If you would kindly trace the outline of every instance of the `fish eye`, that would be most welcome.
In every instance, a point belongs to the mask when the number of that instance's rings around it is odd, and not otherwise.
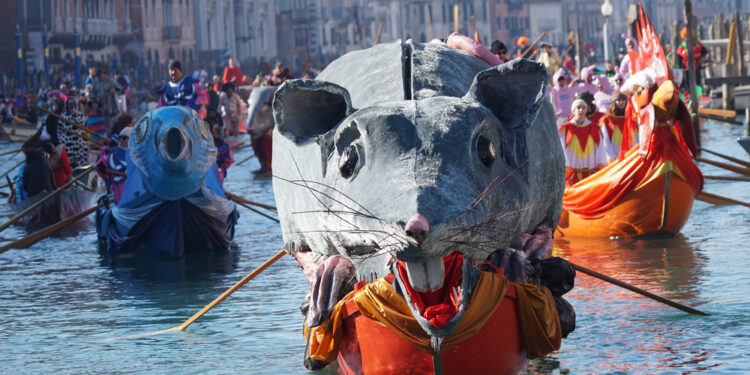
[[[343,151],[339,163],[339,169],[341,174],[343,178],[348,178],[352,176],[359,160],[358,149],[353,145],[348,145]]]
[[[194,121],[196,128],[197,126],[204,140],[209,140],[211,136],[211,135],[208,122],[203,120],[198,117]]]
[[[477,153],[480,160],[485,167],[490,168],[495,160],[496,157],[495,150],[493,143],[486,137],[480,134],[477,138]]]
[[[134,130],[136,142],[139,143],[144,139],[148,125],[148,120],[149,122],[148,116],[144,116],[137,124]]]

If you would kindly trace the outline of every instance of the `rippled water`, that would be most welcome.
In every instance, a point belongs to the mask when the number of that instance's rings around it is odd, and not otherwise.
[[[0,256],[0,373],[53,373],[64,374],[99,373],[218,373],[298,374],[307,372],[302,365],[304,343],[301,334],[302,318],[298,307],[309,286],[293,259],[284,257],[184,331],[134,339],[112,339],[161,330],[181,323],[278,251],[282,245],[279,225],[242,208],[233,250],[228,254],[178,260],[109,259],[97,253],[93,227],[86,228],[75,237],[46,239],[27,250],[12,250]],[[696,201],[691,218],[679,236],[669,239],[631,240],[598,240],[558,239],[557,252],[575,262],[712,314],[708,317],[692,316],[579,273],[575,289],[567,296],[578,312],[577,329],[564,342],[560,351],[530,364],[529,373],[632,373],[746,373],[750,367],[750,245],[750,208],[739,206],[716,206]],[[249,180],[249,171],[259,167],[255,160],[231,169],[225,189],[259,202],[274,203],[271,182]],[[704,147],[749,160],[733,138],[743,133],[740,127],[710,121],[703,137]],[[748,182],[707,181],[706,191],[750,202]],[[0,233],[4,241],[27,234],[19,228],[12,227]],[[733,175],[713,167],[700,165],[707,175]],[[8,206],[0,204],[0,219],[11,217]],[[0,157],[0,172],[13,165]],[[236,157],[238,161],[252,152],[244,148]],[[0,152],[11,149],[6,145],[0,145]]]

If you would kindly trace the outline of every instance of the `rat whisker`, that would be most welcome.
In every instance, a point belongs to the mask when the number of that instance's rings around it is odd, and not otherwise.
[[[341,191],[332,186],[320,182],[312,181],[306,181],[309,183],[314,184],[321,185],[330,189],[340,194],[363,209],[364,210],[370,215],[374,218],[381,220],[378,218],[364,206]],[[291,180],[291,182],[298,182],[301,180]]]
[[[325,208],[329,210],[331,208],[327,206],[317,195],[313,193],[311,188],[308,186],[306,182],[305,183],[305,187],[307,187],[313,197]],[[304,180],[304,178],[294,156],[290,150],[290,155],[300,177],[300,178]],[[340,216],[334,213],[333,215],[340,219],[342,221],[354,227],[354,228],[358,228],[358,226],[344,219]]]
[[[314,192],[335,202],[340,204],[353,212],[356,212],[363,216],[368,217],[367,215],[358,211],[324,192],[317,189],[315,189],[304,183],[296,182],[301,180],[291,180],[275,175],[274,177],[294,185],[307,188],[311,193]],[[368,216],[369,217],[378,220],[381,220],[373,215]],[[303,180],[307,183],[313,183],[313,181]],[[330,208],[321,202],[326,209]],[[320,200],[316,196],[316,199]]]

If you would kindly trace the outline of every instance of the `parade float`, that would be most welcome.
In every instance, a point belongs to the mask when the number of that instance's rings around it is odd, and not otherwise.
[[[225,198],[216,162],[216,149],[210,132],[204,121],[191,108],[180,106],[168,106],[152,110],[139,119],[132,133],[126,156],[127,176],[120,201],[112,207],[100,209],[97,213],[97,228],[100,250],[112,255],[133,252],[170,255],[179,257],[192,252],[227,251],[234,235],[234,227],[239,215],[234,204]]]
[[[672,70],[667,63],[662,46],[647,16],[639,6],[638,34],[639,52],[630,51],[632,76],[623,85],[622,91],[631,96],[626,111],[626,120],[632,124],[625,126],[620,154],[616,160],[594,174],[567,188],[563,198],[563,210],[556,232],[565,236],[598,237],[627,237],[649,235],[673,235],[681,229],[688,219],[695,198],[702,191],[703,177],[693,159],[697,149],[693,127],[688,109],[680,99],[680,92],[672,77]],[[629,149],[624,145],[632,144],[633,133],[626,130],[637,128],[638,145]]]
[[[561,296],[571,288],[575,272],[563,259],[550,257],[553,229],[559,216],[564,185],[564,161],[550,104],[543,98],[548,75],[543,65],[523,59],[493,67],[477,57],[439,43],[420,44],[408,41],[380,45],[348,54],[331,63],[316,80],[291,80],[281,85],[274,98],[273,183],[286,250],[296,258],[311,283],[311,291],[303,303],[306,348],[303,362],[308,369],[318,370],[337,360],[342,374],[445,373],[480,373],[513,374],[524,368],[528,360],[558,349],[561,341],[574,327],[574,311]]]

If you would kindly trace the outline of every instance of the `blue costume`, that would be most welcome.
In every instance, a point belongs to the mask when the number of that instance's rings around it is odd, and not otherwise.
[[[161,95],[161,105],[170,106],[178,105],[187,106],[198,112],[199,112],[203,104],[198,102],[199,94],[196,89],[196,85],[192,76],[185,75],[179,82],[175,83],[170,81],[162,87],[159,91]]]

